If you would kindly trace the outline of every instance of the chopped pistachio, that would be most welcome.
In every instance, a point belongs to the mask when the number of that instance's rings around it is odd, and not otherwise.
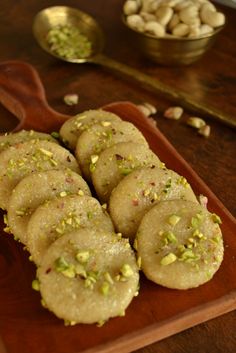
[[[39,285],[39,281],[36,279],[32,281],[32,289],[36,290],[34,291],[39,291],[40,287]]]
[[[120,317],[124,317],[125,315],[125,310],[124,310],[120,312],[119,315]]]
[[[94,164],[98,161],[99,157],[98,155],[91,155],[90,159],[91,159],[92,164]]]
[[[64,197],[67,196],[67,192],[65,191],[61,191],[63,192],[60,192],[59,196],[60,194],[60,197]]]
[[[41,303],[42,307],[47,308],[47,307],[46,303],[43,298],[41,298]]]
[[[98,321],[96,326],[98,327],[102,327],[105,323],[107,321],[103,320],[100,320]]]
[[[198,237],[200,239],[204,237],[203,233],[201,233],[197,228],[193,233],[192,235],[195,237]]]
[[[65,103],[65,104],[69,105],[69,106],[78,104],[79,98],[80,97],[76,94],[66,94],[63,99]]]
[[[64,320],[64,325],[67,326],[72,326],[76,325],[76,321]]]
[[[122,168],[121,170],[120,168],[120,173],[125,176],[130,174],[133,170],[132,168]]]
[[[56,259],[54,263],[55,265],[55,269],[57,272],[61,272],[64,276],[71,278],[75,277],[75,268],[73,264],[69,264],[63,257],[60,257]]]
[[[110,285],[114,284],[114,282],[109,272],[105,272],[104,275],[105,280],[110,284],[112,284]]]
[[[111,125],[111,122],[107,121],[102,121],[101,124],[102,126],[106,127]]]
[[[53,155],[53,153],[52,152],[47,150],[43,148],[39,148],[39,151],[46,156],[51,158]]]
[[[79,197],[80,196],[84,196],[84,191],[80,189],[78,192]]]
[[[181,255],[179,259],[185,261],[189,259],[196,259],[196,256],[191,249],[186,249]]]
[[[181,217],[178,216],[174,214],[172,215],[168,218],[168,223],[173,226],[174,226],[180,221]]]
[[[91,43],[87,37],[83,34],[80,31],[76,26],[70,25],[59,25],[52,28],[48,33],[46,38],[51,50],[57,55],[70,59],[86,58],[91,55],[92,47]]]
[[[77,261],[81,263],[85,263],[89,260],[90,254],[88,250],[81,250],[77,252],[76,256],[75,256]]]
[[[92,174],[94,172],[96,168],[96,164],[90,163],[89,168],[89,169]]]
[[[137,260],[137,264],[139,271],[141,268],[142,264],[142,260],[140,256],[138,256]]]
[[[185,177],[181,176],[180,177],[177,181],[177,184],[182,185],[186,188],[188,188],[190,186]]]
[[[213,213],[212,212],[211,217],[214,223],[221,224],[222,224],[222,220],[221,219],[217,214]]]
[[[120,272],[122,275],[123,276],[126,278],[130,277],[134,274],[133,270],[129,264],[125,263],[126,264],[123,264],[120,270]]]
[[[176,243],[177,241],[177,239],[173,232],[167,232],[166,234],[167,240],[168,238],[169,243]]]
[[[136,237],[133,243],[133,247],[137,252],[137,240]]]
[[[107,296],[109,294],[110,288],[110,284],[108,282],[104,281],[102,284],[101,288],[100,286],[101,293],[105,296]]]
[[[177,260],[177,256],[173,253],[172,252],[166,255],[162,258],[160,263],[162,264],[160,265],[166,266],[176,261]]]
[[[203,215],[201,213],[197,213],[194,217],[191,218],[191,225],[193,228],[197,228],[201,223],[203,219]]]
[[[59,139],[60,137],[59,133],[54,131],[54,132],[51,133],[51,136],[56,139]]]
[[[7,214],[4,214],[3,217],[4,224],[8,226],[9,225],[8,220]]]
[[[92,219],[93,217],[93,213],[90,211],[87,212],[87,217],[88,219]]]

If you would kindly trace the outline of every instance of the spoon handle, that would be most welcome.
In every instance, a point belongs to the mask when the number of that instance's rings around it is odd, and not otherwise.
[[[69,116],[63,115],[53,110],[48,104],[45,96],[45,92],[42,83],[36,70],[30,65],[26,63],[18,61],[8,61],[0,64],[0,102],[14,115],[19,119],[19,123],[14,130],[25,129],[34,129],[40,131],[46,130],[51,131],[54,129],[58,129]]]
[[[113,72],[124,76],[137,82],[147,89],[155,93],[161,94],[173,102],[191,111],[207,117],[215,119],[227,125],[236,128],[236,121],[230,116],[220,111],[215,108],[196,101],[189,95],[183,92],[178,91],[169,86],[164,84],[158,80],[133,68],[112,59],[102,54],[100,54],[93,58],[93,62],[101,65],[107,68]]]

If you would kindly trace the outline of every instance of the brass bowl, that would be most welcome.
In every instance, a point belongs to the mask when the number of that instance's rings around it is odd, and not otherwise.
[[[127,24],[124,16],[122,16],[122,20],[125,25],[128,29],[131,37],[137,48],[147,57],[153,61],[163,65],[188,65],[193,63],[199,59],[204,55],[206,51],[210,49],[214,43],[219,33],[220,33],[224,26],[219,27],[209,34],[200,37],[194,38],[180,38],[174,37],[170,35],[165,37],[158,38],[154,36],[145,33],[139,32],[129,27]]]

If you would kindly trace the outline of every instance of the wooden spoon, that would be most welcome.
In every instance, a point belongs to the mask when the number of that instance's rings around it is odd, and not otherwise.
[[[15,131],[22,129],[33,129],[39,131],[52,131],[59,128],[70,116],[59,113],[52,109],[47,102],[44,88],[37,72],[32,66],[24,62],[18,61],[9,61],[0,63],[0,102],[14,115],[19,119],[19,123],[14,130]]]

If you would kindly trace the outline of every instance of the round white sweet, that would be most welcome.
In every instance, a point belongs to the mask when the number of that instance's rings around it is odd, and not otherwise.
[[[19,239],[22,243],[27,244],[27,225],[32,214],[36,209],[38,207],[46,201],[56,197],[64,197],[71,194],[92,195],[87,184],[80,175],[68,169],[66,170],[51,170],[43,172],[35,172],[28,175],[19,182],[13,191],[9,201],[8,210],[8,221],[11,232],[14,234],[15,238]]]
[[[159,159],[147,146],[143,144],[139,144],[131,142],[122,142],[104,150],[100,155],[95,165],[95,170],[91,173],[92,179],[93,184],[99,199],[102,202],[108,202],[112,191],[125,176],[129,174],[134,170],[138,169],[144,166],[149,166],[153,165],[157,166],[161,166],[162,164]]]
[[[84,131],[91,127],[92,125],[100,122],[105,125],[111,121],[121,121],[121,119],[116,115],[110,112],[108,112],[101,110],[89,110],[79,114],[67,120],[62,126],[60,130],[60,134],[64,142],[70,149],[74,150],[76,147],[77,140],[80,134]]]
[[[184,200],[172,200],[170,201],[163,201],[156,205],[143,217],[137,233],[137,250],[141,260],[143,271],[148,278],[156,283],[170,288],[181,289],[186,289],[196,287],[210,280],[219,268],[222,261],[224,252],[222,236],[220,228],[218,224],[219,218],[214,214],[209,213],[206,208],[196,203]]]
[[[36,210],[32,215],[28,223],[27,232],[27,245],[33,260],[38,265],[40,265],[44,254],[50,245],[58,238],[67,233],[76,229],[85,228],[93,228],[111,232],[114,231],[113,225],[110,217],[95,198],[88,196],[84,196],[70,195],[63,198],[59,197],[51,200],[40,206]]]
[[[88,228],[72,233],[68,234],[55,241],[49,248],[44,257],[41,265],[37,272],[40,285],[40,292],[47,308],[60,318],[64,319],[69,324],[84,323],[88,324],[95,323],[101,323],[108,320],[109,318],[123,315],[127,307],[130,303],[136,293],[139,280],[138,268],[134,254],[127,241],[109,233]]]
[[[32,140],[12,146],[0,153],[0,208],[7,209],[9,201],[12,191],[20,180],[21,180],[27,175],[36,171],[42,171],[55,169],[68,168],[78,173],[81,173],[79,167],[73,155],[66,149],[52,142]]]
[[[171,199],[188,199],[197,202],[196,198],[190,186],[185,179],[173,171],[156,167],[152,167],[148,168],[143,168],[134,171],[123,179],[112,192],[111,194],[109,206],[110,214],[115,226],[116,230],[132,240],[135,236],[137,230],[142,218],[149,209],[162,200]]]

